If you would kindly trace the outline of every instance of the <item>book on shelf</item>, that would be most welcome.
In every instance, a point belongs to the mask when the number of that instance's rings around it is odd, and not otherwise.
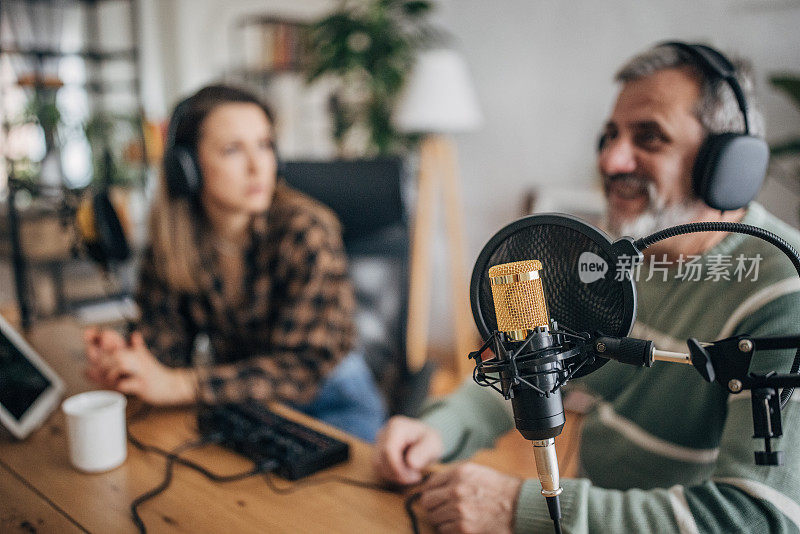
[[[303,38],[304,26],[295,22],[271,21],[266,22],[247,24],[243,26],[244,65],[246,69],[259,71],[282,70],[292,70],[299,69],[303,60]]]

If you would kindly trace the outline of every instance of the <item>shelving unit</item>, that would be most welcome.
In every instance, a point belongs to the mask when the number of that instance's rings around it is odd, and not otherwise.
[[[305,81],[305,43],[310,24],[304,20],[263,15],[249,15],[237,19],[229,29],[229,48],[232,52],[226,73],[226,80],[231,83],[242,85],[253,91],[270,104],[276,116],[276,129],[279,147],[283,156],[295,159],[333,157],[334,148],[330,138],[330,128],[327,110],[329,91],[323,86],[308,87]]]
[[[238,19],[233,26],[231,32],[231,50],[242,51],[239,59],[231,62],[235,72],[245,77],[260,79],[279,73],[292,72],[300,72],[304,62],[304,41],[309,24],[296,19],[288,19],[269,16],[246,16]]]
[[[5,213],[3,256],[12,260],[18,305],[23,326],[27,327],[34,317],[68,312],[75,303],[67,293],[63,277],[65,266],[75,261],[75,247],[63,242],[75,243],[72,220],[79,198],[87,188],[103,188],[123,182],[128,186],[141,187],[146,183],[147,165],[141,94],[136,0],[3,0],[0,4],[0,103],[5,104],[9,92],[27,102],[25,111],[0,108],[3,140],[10,139],[21,122],[43,131],[45,156],[39,161],[0,151],[0,195],[9,198],[0,207]],[[54,298],[49,310],[38,310],[31,296],[36,296],[29,275],[42,273],[50,279]],[[24,188],[33,200],[21,202],[18,193]],[[105,297],[109,288],[101,288],[99,298]],[[117,42],[127,36],[127,43]]]

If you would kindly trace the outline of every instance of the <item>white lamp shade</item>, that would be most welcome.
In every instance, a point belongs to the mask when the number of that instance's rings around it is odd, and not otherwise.
[[[411,133],[454,133],[470,131],[478,128],[482,122],[482,116],[478,104],[476,95],[463,58],[453,50],[445,49],[422,51],[401,95],[393,117],[394,125],[402,132]]]

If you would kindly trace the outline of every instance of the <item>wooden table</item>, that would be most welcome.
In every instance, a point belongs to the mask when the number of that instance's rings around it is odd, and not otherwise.
[[[287,495],[274,493],[260,476],[229,483],[214,483],[186,467],[176,466],[171,487],[138,509],[150,532],[410,532],[410,524],[404,508],[405,495],[401,492],[382,492],[334,482],[309,485]],[[139,495],[159,484],[164,475],[165,459],[154,453],[145,453],[129,444],[127,462],[114,470],[99,474],[83,474],[73,469],[68,460],[64,415],[58,409],[40,429],[21,442],[0,434],[0,532],[121,532],[137,532],[130,514],[130,503]],[[82,375],[84,364],[78,324],[64,320],[38,324],[28,339],[65,380],[68,395],[92,389]],[[141,417],[141,407],[132,402],[129,407],[129,433],[145,443],[169,449],[197,437],[194,412],[189,409],[150,409]],[[306,480],[319,481],[333,474],[368,482],[376,482],[372,467],[372,448],[367,443],[276,404],[274,410],[351,443],[351,460]],[[218,446],[207,446],[184,454],[217,474],[235,474],[251,469],[250,462]],[[515,474],[534,475],[532,453],[513,453],[515,437],[505,437],[506,450],[480,452],[476,458],[480,462]],[[520,451],[530,451],[530,445],[521,438]],[[276,484],[289,488],[293,484],[277,478]],[[561,446],[560,456],[570,456],[568,447]],[[562,442],[571,437],[569,421]]]

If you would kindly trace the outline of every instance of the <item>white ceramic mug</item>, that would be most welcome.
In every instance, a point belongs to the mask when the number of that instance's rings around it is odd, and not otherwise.
[[[76,469],[86,472],[93,473],[111,470],[125,462],[127,452],[125,415],[126,399],[123,394],[113,391],[90,391],[72,396],[63,401],[62,409],[66,417],[70,459]]]

